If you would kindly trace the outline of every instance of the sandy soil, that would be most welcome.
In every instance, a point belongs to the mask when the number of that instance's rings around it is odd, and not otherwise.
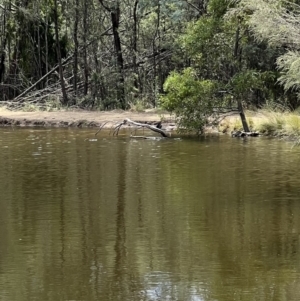
[[[168,114],[158,114],[154,112],[142,112],[142,113],[117,110],[108,112],[92,111],[58,111],[48,112],[36,111],[32,112],[12,111],[1,108],[0,113],[0,126],[42,126],[49,127],[53,126],[60,127],[97,127],[107,121],[111,121],[105,126],[110,128],[115,123],[120,122],[127,118],[137,122],[152,124],[162,120],[164,127],[175,127],[174,117],[172,117]]]

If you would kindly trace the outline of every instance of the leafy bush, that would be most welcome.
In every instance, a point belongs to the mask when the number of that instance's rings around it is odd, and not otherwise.
[[[160,97],[162,107],[174,113],[177,118],[179,128],[186,131],[195,130],[201,130],[207,122],[207,118],[214,114],[214,109],[217,105],[219,101],[215,96],[217,88],[217,84],[214,81],[198,79],[195,71],[191,68],[187,68],[182,73],[174,72],[168,77],[164,85],[164,90],[166,94]]]

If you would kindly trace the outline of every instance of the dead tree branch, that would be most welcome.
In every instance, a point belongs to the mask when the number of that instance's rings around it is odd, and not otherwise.
[[[123,121],[123,124],[121,125],[130,124],[140,127],[143,127],[151,130],[152,131],[156,132],[160,134],[164,137],[169,137],[167,133],[163,130],[159,128],[152,125],[140,123],[133,121],[127,118]]]
[[[15,97],[14,101],[16,101],[20,99],[27,94],[32,90],[41,82],[53,73],[59,68],[59,65],[57,65],[46,74],[42,77],[36,82],[23,92],[19,95],[16,97]],[[73,58],[73,54],[66,59],[62,62],[62,65],[64,65],[70,60]]]
[[[22,102],[21,98],[28,94],[31,91],[41,82],[47,78],[57,70],[59,69],[59,65],[56,65],[55,67],[51,69],[48,73],[43,76],[37,81],[28,88],[14,99],[14,101],[17,101]],[[62,66],[64,66],[74,57],[74,53],[70,54],[65,60],[62,61]],[[110,27],[100,34],[100,37],[104,35],[112,29],[112,27]],[[79,52],[83,50],[85,48],[92,44],[95,40],[93,40],[84,47],[83,47],[79,49]]]
[[[127,125],[132,125],[136,126],[140,128],[146,128],[150,130],[160,134],[163,137],[167,138],[170,136],[165,131],[155,126],[149,124],[141,123],[136,122],[131,120],[128,118],[126,118],[120,123],[115,124],[114,127],[113,132],[113,136],[118,136],[119,131],[122,126]],[[107,123],[112,122],[110,121],[106,121],[101,125],[99,129],[95,134],[95,136],[100,132]]]

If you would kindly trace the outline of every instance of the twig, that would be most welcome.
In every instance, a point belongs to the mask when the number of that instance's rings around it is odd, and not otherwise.
[[[95,136],[99,133],[106,124],[110,122],[111,121],[107,121],[105,122],[101,125],[99,129],[95,134]]]
[[[123,124],[124,126],[124,123],[123,122],[119,124],[115,127],[113,134],[113,136],[118,136],[119,131]]]

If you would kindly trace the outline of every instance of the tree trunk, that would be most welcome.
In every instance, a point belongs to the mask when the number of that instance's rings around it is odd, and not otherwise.
[[[60,79],[61,88],[63,96],[63,101],[61,102],[65,105],[69,104],[68,103],[68,98],[65,86],[64,78],[63,73],[63,67],[62,63],[60,46],[59,41],[58,22],[58,17],[57,0],[54,0],[54,18],[56,46],[57,57],[59,69],[59,73]]]
[[[157,0],[157,12],[156,28],[155,33],[153,37],[152,43],[153,59],[153,106],[156,107],[156,103],[157,87],[157,77],[161,76],[160,75],[160,69],[159,67],[157,71],[157,64],[155,52],[159,53],[160,51],[160,0]],[[158,46],[156,46],[156,38],[158,41]],[[158,74],[157,72],[158,70]]]
[[[6,37],[5,37],[3,41],[1,52],[0,63],[0,83],[2,83],[4,79],[5,69],[5,56],[6,40],[7,42]]]
[[[237,100],[239,113],[240,113],[241,121],[245,132],[250,132],[249,128],[244,112],[242,103],[241,98],[239,95]],[[240,46],[239,47],[240,35],[240,28],[239,23],[236,31],[235,40],[234,51],[233,53],[235,58],[238,63],[240,63],[241,58],[239,54],[239,50]]]
[[[120,37],[119,33],[120,17],[120,4],[119,0],[117,0],[113,1],[113,3],[111,7],[105,4],[103,0],[99,0],[100,3],[110,14],[112,26],[114,41],[114,46],[116,55],[117,67],[118,76],[117,87],[117,99],[121,107],[124,111],[126,108],[125,96],[124,77],[123,71],[124,69],[124,62],[123,57]]]
[[[74,55],[73,74],[74,75],[73,84],[74,95],[76,98],[77,94],[77,89],[78,71],[78,49],[79,45],[78,38],[78,30],[79,12],[79,0],[76,0],[75,3],[75,11],[74,30],[73,34],[74,42]]]
[[[121,107],[124,111],[126,108],[125,98],[124,77],[123,73],[124,65],[121,44],[119,33],[120,14],[120,10],[119,3],[117,3],[117,5],[114,10],[111,11],[111,18],[114,40],[114,44],[116,53],[117,65],[118,72],[119,77],[117,85],[118,85],[117,90],[117,97]]]
[[[139,92],[139,82],[137,77],[138,77],[137,55],[137,38],[138,40],[137,31],[138,22],[137,15],[137,9],[139,1],[140,0],[135,0],[133,12],[133,18],[134,22],[133,27],[133,62],[135,75],[134,82],[134,86],[136,90],[136,93],[134,94],[138,94]]]
[[[250,132],[250,130],[245,116],[241,100],[239,98],[238,100],[238,108],[240,115],[244,131],[246,132]]]
[[[84,68],[84,95],[86,95],[88,94],[88,90],[89,72],[87,54],[87,43],[88,27],[87,23],[88,15],[88,5],[87,0],[84,0],[84,6],[83,25],[83,40],[84,48],[83,52]]]
[[[37,58],[38,62],[37,71],[37,78],[41,78],[43,75],[43,66],[42,59],[43,53],[42,55],[41,37],[41,33],[40,28],[41,22],[40,20],[36,20],[35,22],[37,38],[37,53],[38,51]],[[36,3],[37,7],[36,8],[36,13],[39,14],[41,10],[40,3],[38,0]],[[43,83],[42,82],[40,88],[42,88],[44,87]]]
[[[158,0],[158,4],[157,21],[157,28],[158,46],[158,52],[161,53],[161,7],[160,0]],[[158,61],[158,91],[160,94],[163,90],[163,84],[164,84],[162,72],[162,61],[159,56]]]

